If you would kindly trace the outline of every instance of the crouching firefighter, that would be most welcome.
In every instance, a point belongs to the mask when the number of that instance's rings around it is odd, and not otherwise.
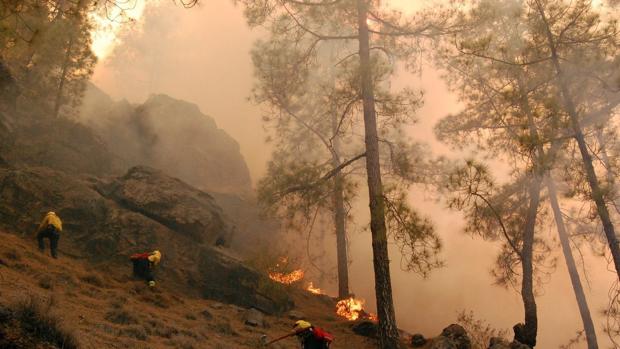
[[[296,321],[291,332],[283,336],[268,342],[266,340],[266,336],[263,336],[263,343],[267,346],[274,343],[289,337],[296,336],[299,341],[301,349],[329,349],[331,343],[334,339],[333,335],[318,327],[314,326],[310,323],[304,320]]]
[[[44,239],[47,238],[50,240],[50,246],[51,254],[53,258],[57,258],[57,250],[58,244],[60,237],[60,233],[62,230],[62,222],[60,218],[54,212],[50,211],[45,216],[39,225],[37,230],[37,234],[38,246],[41,252],[44,252],[45,246]]]
[[[159,263],[161,259],[161,255],[160,251],[156,250],[152,252],[139,253],[132,255],[130,258],[133,264],[133,275],[146,281],[150,287],[155,287],[155,280],[153,274],[153,270]]]

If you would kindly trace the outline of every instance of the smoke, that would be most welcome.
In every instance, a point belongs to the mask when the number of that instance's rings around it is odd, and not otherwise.
[[[202,1],[197,8],[188,10],[168,4],[145,9],[142,32],[126,32],[115,50],[97,68],[92,81],[116,99],[125,98],[134,103],[141,103],[152,93],[164,93],[199,105],[201,111],[213,117],[218,125],[238,141],[255,183],[265,172],[266,163],[270,156],[270,148],[264,141],[265,135],[260,122],[261,109],[246,100],[251,93],[253,75],[249,52],[254,41],[261,36],[261,32],[248,30],[241,10],[229,1]],[[400,258],[395,247],[391,247],[393,289],[399,326],[408,331],[423,333],[426,337],[439,334],[444,327],[454,322],[461,310],[472,309],[477,317],[487,321],[497,328],[508,329],[523,319],[523,311],[519,293],[494,286],[490,271],[498,250],[494,243],[471,238],[463,233],[463,219],[458,213],[447,210],[442,202],[417,187],[410,196],[415,207],[432,218],[445,246],[443,256],[447,266],[434,272],[425,280],[415,274],[405,273],[399,269]],[[538,297],[539,325],[539,348],[553,348],[567,342],[581,326],[578,310],[565,266],[560,258],[557,269]],[[394,84],[395,89],[406,85],[423,86],[425,90],[425,104],[419,114],[420,122],[409,131],[413,138],[430,144],[434,153],[453,156],[457,153],[435,140],[432,130],[436,121],[459,108],[458,102],[433,70],[426,66],[420,77],[400,72]],[[350,225],[351,287],[358,297],[366,299],[370,311],[375,311],[370,232],[364,229],[367,224],[367,193],[360,193],[353,215],[362,218]],[[599,313],[606,307],[608,289],[614,279],[614,274],[607,272],[605,261],[584,250],[586,270],[590,281],[586,291],[602,348],[607,344],[602,328],[604,317]],[[327,253],[326,258],[333,258],[335,239],[328,233],[323,247]],[[317,285],[335,295],[335,285]],[[554,226],[543,232],[554,237]],[[406,7],[410,1],[401,0],[399,6]]]

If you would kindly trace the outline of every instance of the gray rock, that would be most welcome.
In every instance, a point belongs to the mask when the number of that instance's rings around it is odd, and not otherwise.
[[[510,349],[530,349],[532,348],[525,344],[523,344],[517,341],[513,341],[510,345]]]
[[[445,337],[449,339],[453,342],[457,349],[471,349],[471,341],[465,329],[461,326],[457,324],[452,324],[445,328],[442,332],[440,336]]]
[[[446,337],[440,336],[438,336],[432,340],[431,344],[429,348],[430,349],[458,349],[457,345],[450,339]]]
[[[209,320],[213,319],[213,315],[206,309],[204,310],[200,313],[205,319]]]
[[[414,334],[411,338],[411,345],[415,348],[424,346],[427,342],[426,338],[421,334]]]
[[[80,117],[82,122],[94,130],[105,142],[112,153],[123,159],[127,167],[143,164],[162,170],[182,180],[199,189],[238,194],[248,194],[252,191],[249,171],[242,155],[237,141],[217,126],[213,118],[202,113],[197,105],[162,94],[150,96],[146,102],[138,106],[131,105],[125,101],[115,102],[108,96],[91,84],[86,92]]]
[[[225,221],[222,209],[217,205],[213,197],[175,178],[169,177],[159,170],[142,166],[130,168],[126,174],[107,185],[98,186],[99,191],[107,197],[132,210],[140,213],[181,234],[186,234],[194,240],[214,245],[218,240],[229,241],[232,229],[231,224]]]
[[[253,308],[251,308],[246,311],[244,315],[244,323],[249,326],[256,327],[264,327],[265,325],[264,315],[259,311]]]
[[[498,337],[492,337],[489,342],[489,346],[488,349],[510,349],[510,343],[506,340],[502,338]]]
[[[288,313],[288,315],[289,319],[296,320],[301,320],[306,318],[305,314],[302,313],[302,312],[295,310],[293,310]]]
[[[221,309],[225,306],[221,303],[217,302],[213,303],[210,306],[215,309]]]
[[[373,338],[377,338],[378,331],[378,327],[377,324],[371,321],[366,320],[362,320],[353,324],[351,328],[352,328],[353,332],[361,336],[363,336]]]

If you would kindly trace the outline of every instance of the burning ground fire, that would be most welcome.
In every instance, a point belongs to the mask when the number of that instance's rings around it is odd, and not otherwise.
[[[364,311],[363,306],[365,301],[361,299],[357,299],[353,297],[349,297],[348,299],[344,299],[337,302],[336,307],[336,314],[342,317],[352,321],[360,319],[365,319],[373,321],[378,321],[376,314],[368,313]]]
[[[320,295],[323,294],[322,290],[319,288],[315,288],[312,282],[310,282],[306,289],[308,291],[314,294]]]
[[[284,272],[279,270],[285,269],[288,263],[288,257],[281,257],[276,265],[268,274],[270,279],[277,282],[287,285],[290,285],[299,281],[303,279],[305,274],[302,269],[297,269],[290,272]]]
[[[365,301],[362,299],[358,299],[350,296],[349,298],[338,301],[336,305],[336,314],[339,316],[351,321],[362,319],[364,320],[379,321],[376,314],[366,312],[363,308]],[[288,257],[281,257],[276,265],[271,270],[268,274],[271,280],[287,285],[290,285],[300,281],[304,278],[305,272],[301,269],[297,269],[290,272],[286,272],[280,271],[287,268],[288,262]],[[309,282],[304,290],[316,295],[324,295],[323,291],[319,288],[314,286],[313,282]]]
[[[272,280],[286,285],[290,285],[303,279],[304,275],[304,270],[298,269],[289,273],[273,272],[269,272],[269,276]]]

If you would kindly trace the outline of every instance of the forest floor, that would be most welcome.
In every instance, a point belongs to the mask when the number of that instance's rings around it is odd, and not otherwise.
[[[35,238],[26,240],[16,235],[0,232],[0,310],[35,308],[71,339],[75,340],[80,348],[222,348],[261,348],[260,337],[265,333],[271,340],[290,331],[293,320],[286,314],[279,317],[264,315],[265,326],[252,327],[244,323],[249,310],[236,306],[198,298],[187,297],[164,280],[158,280],[157,286],[150,290],[144,282],[132,279],[130,264],[120,270],[101,270],[85,261],[61,255],[59,259],[50,258],[48,248],[44,254],[37,250]],[[290,293],[296,305],[294,310],[304,315],[307,320],[331,332],[337,338],[332,345],[333,349],[353,348],[358,349],[375,348],[374,340],[354,334],[351,329],[352,323],[334,315],[334,301],[324,296],[317,296],[298,288],[291,288]],[[51,348],[62,347],[39,340],[45,333],[43,328],[19,328],[18,320],[8,321],[0,321],[0,348]],[[288,338],[269,348],[299,348],[295,338]],[[14,343],[22,341],[21,346]]]

